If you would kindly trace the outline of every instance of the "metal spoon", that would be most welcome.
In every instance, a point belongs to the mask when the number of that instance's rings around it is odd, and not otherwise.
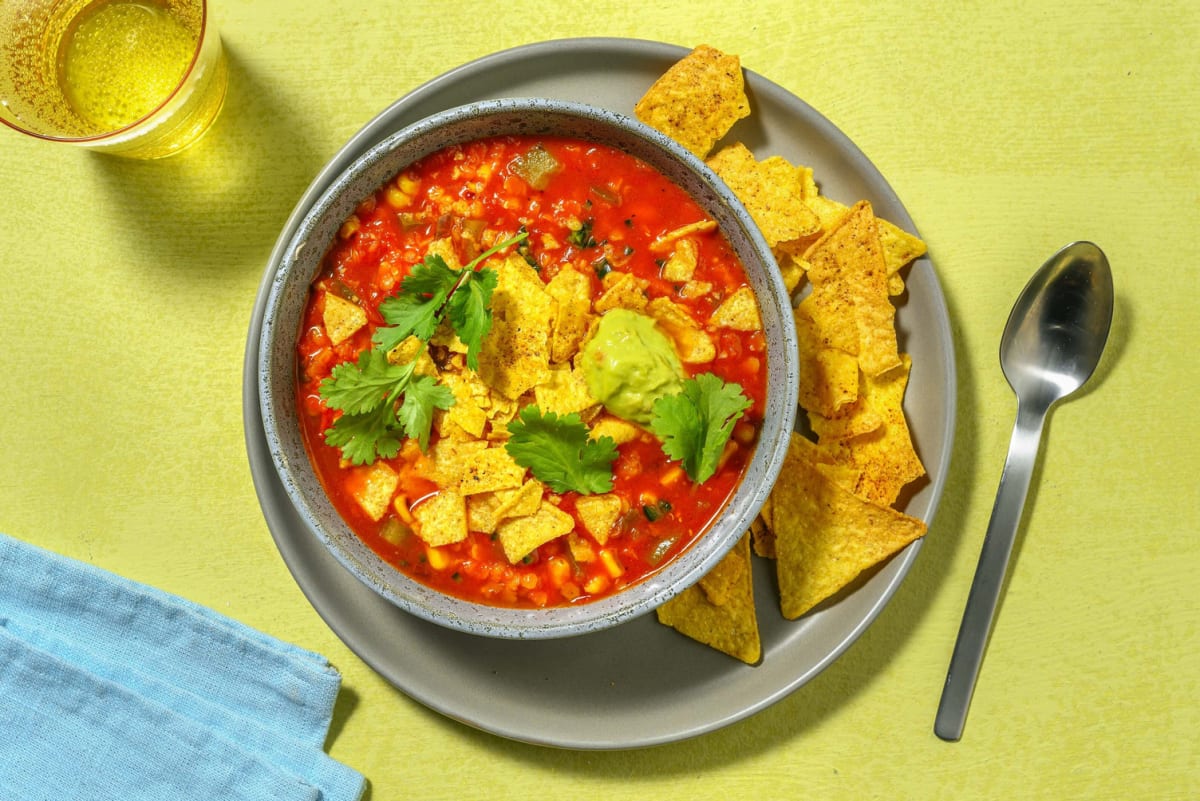
[[[1001,341],[1000,358],[1003,371],[1019,402],[1010,448],[951,660],[933,729],[938,737],[952,742],[960,739],[1034,469],[1046,416],[1055,403],[1079,389],[1095,371],[1107,338],[1112,317],[1114,293],[1109,263],[1101,250],[1091,242],[1076,242],[1060,250],[1038,270],[1021,294],[1011,312]]]

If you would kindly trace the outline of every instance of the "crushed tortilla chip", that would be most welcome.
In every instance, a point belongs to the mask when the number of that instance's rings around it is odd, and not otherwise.
[[[332,345],[336,346],[350,337],[367,324],[367,315],[365,310],[357,304],[330,292],[326,292],[324,299],[323,320],[327,334]]]
[[[534,514],[507,519],[497,526],[497,536],[510,563],[517,563],[539,546],[574,530],[575,525],[574,518],[550,503],[542,501]]]
[[[739,57],[725,54],[707,45],[700,45],[664,73],[635,105],[634,111],[638,119],[674,139],[702,159],[737,121],[749,115],[750,107],[744,89],[744,83]]]
[[[615,308],[622,308],[638,311],[644,310],[649,302],[646,293],[647,282],[629,273],[614,271],[605,276],[603,293],[594,302],[594,311],[599,315]]]
[[[701,364],[710,362],[717,356],[716,346],[709,334],[698,326],[685,308],[666,297],[659,297],[649,302],[645,311],[657,321],[658,327],[672,339],[681,362],[688,364]]]
[[[496,493],[499,503],[494,511],[495,520],[500,521],[508,518],[524,516],[535,513],[541,504],[546,486],[534,478],[525,482],[518,488],[514,490],[501,490]]]
[[[608,437],[613,440],[615,444],[620,445],[634,440],[641,436],[644,430],[636,424],[614,416],[610,414],[605,413],[591,423],[589,433],[590,439],[598,439],[602,437]]]
[[[607,543],[610,533],[623,511],[622,502],[619,496],[608,493],[578,497],[576,504],[576,510],[584,526],[601,547]]]
[[[457,490],[466,496],[482,492],[516,488],[521,486],[526,472],[525,468],[516,463],[503,446],[498,447],[487,447],[473,456],[470,462],[463,467]]]
[[[550,368],[546,380],[534,387],[535,402],[543,414],[551,411],[559,416],[574,413],[581,413],[600,404],[590,393],[583,371],[565,364]]]
[[[724,299],[710,317],[709,324],[715,327],[743,331],[757,331],[762,329],[762,323],[758,305],[753,292],[748,286],[742,286]]]
[[[377,521],[385,514],[398,487],[399,475],[386,462],[378,461],[371,465],[353,470],[348,483],[348,492],[371,519]]]
[[[417,535],[430,546],[437,547],[464,540],[467,536],[467,513],[465,499],[461,494],[450,490],[443,490],[413,507],[411,511],[418,524],[416,531]]]
[[[661,269],[661,275],[665,280],[673,282],[688,282],[693,278],[697,265],[698,249],[694,239],[685,238],[678,241]]]
[[[656,611],[658,620],[688,637],[750,664],[759,663],[762,653],[753,594],[753,579],[750,560],[750,538],[745,534],[732,551],[701,581],[663,604]]]
[[[651,242],[649,247],[652,252],[660,255],[670,253],[677,243],[698,234],[711,233],[717,229],[716,222],[710,219],[706,219],[684,225],[666,232],[658,236]]]
[[[591,283],[587,276],[567,265],[557,273],[546,285],[546,292],[557,301],[551,330],[550,361],[556,364],[570,359],[578,350],[592,322],[591,306],[592,294]]]
[[[511,254],[487,260],[486,265],[496,270],[497,284],[492,297],[492,329],[483,341],[479,355],[479,374],[488,385],[509,399],[515,399],[545,379],[549,369],[550,354],[549,338],[556,302],[546,290],[546,285],[521,255]]]

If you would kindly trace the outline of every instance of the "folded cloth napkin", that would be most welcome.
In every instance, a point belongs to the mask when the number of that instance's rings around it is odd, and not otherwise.
[[[0,799],[74,801],[161,799],[198,800],[354,801],[364,790],[363,776],[329,757],[323,751],[341,676],[319,655],[278,640],[188,601],[0,534],[0,776]]]

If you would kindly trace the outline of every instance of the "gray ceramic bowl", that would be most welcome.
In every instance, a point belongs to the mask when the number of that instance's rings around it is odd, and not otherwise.
[[[734,546],[757,513],[778,474],[796,414],[798,375],[797,348],[788,295],[766,244],[741,203],[701,161],[669,139],[628,116],[580,104],[537,99],[508,99],[479,102],[438,113],[395,133],[354,161],[305,213],[285,252],[267,296],[259,350],[258,386],[267,443],[283,485],[304,523],[344,567],[375,591],[405,611],[441,625],[484,636],[535,639],[577,635],[605,629],[648,612],[700,579]],[[448,145],[504,134],[565,135],[609,145],[641,158],[688,191],[716,222],[743,263],[760,304],[767,344],[768,397],[761,438],[738,491],[711,527],[690,548],[652,576],[609,597],[583,605],[534,610],[486,606],[451,597],[416,582],[383,561],[352,532],[329,501],[311,465],[302,438],[296,407],[296,345],[309,287],[338,228],[360,202],[409,164]]]

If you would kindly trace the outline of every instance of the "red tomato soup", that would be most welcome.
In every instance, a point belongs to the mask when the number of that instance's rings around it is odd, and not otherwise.
[[[691,545],[729,501],[753,452],[764,411],[767,355],[757,309],[743,267],[711,220],[685,192],[640,160],[606,146],[567,138],[510,136],[480,140],[434,153],[403,171],[360,205],[341,228],[311,289],[298,344],[298,408],[309,454],[331,501],[358,536],[382,558],[419,582],[464,599],[497,606],[540,607],[589,602],[644,579]],[[717,448],[712,475],[698,481],[682,457],[671,458],[652,422],[624,418],[594,396],[582,353],[604,317],[616,310],[635,313],[670,344],[677,385],[708,373],[743,394],[746,408]],[[559,488],[509,453],[514,425],[529,407],[587,427],[588,441],[616,448],[597,488]],[[326,442],[335,427],[351,428],[347,403],[334,403],[330,388],[373,350],[406,390],[376,389],[373,402],[384,399],[376,417],[360,421],[365,427],[387,420],[378,451],[367,456]],[[490,324],[472,355],[468,329],[448,330],[457,297],[475,291],[467,273],[491,271]],[[387,303],[406,293],[426,312],[445,314],[432,337],[419,331],[385,352],[379,336],[394,324]],[[421,418],[405,409],[407,393],[438,387],[444,400],[428,414],[425,443],[396,420]],[[456,283],[449,296],[405,279],[421,271],[435,253]]]

